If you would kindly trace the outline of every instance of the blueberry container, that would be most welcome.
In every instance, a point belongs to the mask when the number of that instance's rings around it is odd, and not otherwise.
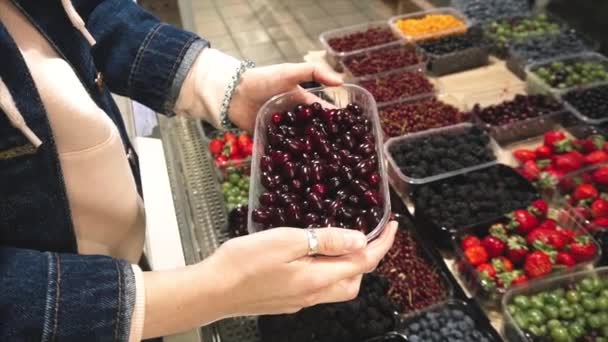
[[[470,219],[471,222],[463,223],[459,223],[455,226],[438,222],[435,216],[428,213],[429,209],[439,207],[447,203],[431,203],[428,208],[422,210],[418,193],[426,186],[440,186],[447,189],[451,184],[465,182],[464,176],[473,172],[484,172],[489,173],[495,170],[501,178],[508,177],[514,179],[516,183],[511,188],[520,190],[521,193],[526,194],[526,202],[530,203],[534,200],[541,197],[531,183],[513,169],[505,165],[497,164],[484,168],[435,181],[416,188],[411,197],[414,204],[414,219],[421,233],[438,247],[445,250],[450,250],[453,246],[452,239],[462,230],[492,220],[496,220],[501,218],[506,214],[521,207],[519,204],[517,207],[508,207],[500,212],[485,215],[477,219]],[[464,197],[462,200],[467,201]]]
[[[567,109],[570,111],[578,118],[582,121],[590,125],[600,125],[608,123],[608,113],[604,113],[604,118],[593,118],[589,116],[584,112],[569,101],[564,98],[564,96],[572,92],[582,91],[590,89],[599,87],[604,88],[608,88],[608,82],[599,84],[586,86],[575,89],[573,89],[566,93],[562,94],[562,98]]]
[[[400,40],[400,41],[395,42],[377,47],[365,49],[360,52],[350,55],[341,59],[340,63],[345,75],[346,80],[351,83],[357,83],[361,81],[376,78],[378,78],[391,73],[404,71],[423,72],[426,70],[427,58],[422,51],[412,44],[410,44]],[[363,56],[372,56],[374,54],[388,49],[403,49],[415,52],[418,57],[416,63],[402,67],[390,68],[380,72],[363,75],[357,75],[348,67],[350,58],[360,58]]]
[[[461,323],[470,324],[465,327],[460,327],[461,333],[473,327],[479,332],[476,335],[464,340],[468,341],[485,342],[499,342],[503,340],[496,330],[492,326],[488,318],[483,312],[473,301],[450,300],[446,302],[438,304],[425,310],[417,312],[404,318],[399,331],[406,336],[409,342],[444,341],[457,340],[457,337],[448,335],[450,329],[456,329]],[[459,316],[453,318],[453,322],[449,322],[443,327],[436,321],[438,317],[445,310],[451,312],[458,311]],[[419,336],[421,331],[426,330],[433,330],[438,336],[436,339],[426,338]],[[447,325],[454,322],[453,326]],[[447,336],[441,336],[445,333]]]
[[[434,54],[424,49],[424,45],[419,45],[420,49],[425,53],[428,59],[427,69],[429,73],[435,76],[441,76],[477,68],[488,64],[489,60],[490,45],[483,43],[476,46],[472,46],[465,49],[455,51],[443,54]],[[423,42],[420,40],[419,44]]]
[[[525,0],[451,0],[452,6],[459,10],[474,24],[484,23],[510,17],[516,17],[528,15],[531,13],[529,2]]]
[[[461,241],[467,235],[486,236],[491,225],[495,223],[500,223],[507,224],[508,220],[503,216],[467,228],[459,231],[454,237],[452,241],[455,257],[455,272],[473,298],[480,302],[485,307],[491,309],[500,309],[502,297],[510,288],[501,288],[493,286],[487,282],[483,282],[480,278],[474,266],[469,263],[461,247]],[[573,215],[567,210],[560,209],[551,212],[549,216],[557,221],[557,225],[565,229],[571,230],[578,234],[588,235],[584,226],[584,222],[577,217]],[[563,268],[552,271],[551,275],[571,272],[585,268],[593,265],[599,260],[601,253],[598,253],[591,261],[581,262],[570,268]],[[598,243],[594,240],[591,242],[596,245],[599,249]],[[544,277],[528,280],[533,282]]]
[[[487,130],[496,141],[501,145],[503,145],[527,139],[538,135],[550,130],[553,126],[561,121],[568,110],[564,109],[532,118],[504,125],[497,126],[486,122],[477,115],[473,115],[473,121],[481,127]],[[494,105],[496,105],[513,100],[518,95],[526,95],[526,87],[524,83],[519,85],[493,89],[468,95],[464,100],[467,110],[472,111],[475,105],[479,105],[482,109]]]
[[[545,60],[529,65],[525,68],[527,88],[529,93],[551,93],[561,95],[566,93],[572,90],[586,86],[594,86],[608,83],[608,80],[601,82],[597,82],[586,84],[582,84],[578,86],[562,88],[553,87],[548,84],[537,75],[537,70],[555,62],[561,62],[565,63],[574,62],[594,62],[603,65],[604,69],[608,71],[608,60],[605,56],[595,52],[581,52],[583,53],[578,53]]]
[[[369,29],[378,28],[382,28],[391,29],[383,19],[382,21],[377,21],[345,27],[324,32],[319,37],[320,42],[324,46],[326,53],[326,58],[331,67],[341,72],[342,68],[340,63],[345,57],[359,53],[371,48],[375,48],[389,45],[402,38],[396,34],[394,41],[378,45],[370,46],[365,48],[342,52],[337,51],[330,46],[329,41],[334,38],[337,38],[360,32],[364,32]]]
[[[603,267],[599,268],[589,269],[553,276],[526,284],[514,287],[507,292],[502,299],[503,315],[503,332],[509,342],[525,342],[554,341],[546,337],[536,338],[524,331],[520,326],[514,316],[508,308],[514,303],[514,299],[520,295],[527,296],[532,296],[538,294],[567,288],[575,285],[584,279],[592,279],[596,278],[602,280],[605,285],[608,280],[608,267]]]
[[[469,123],[462,123],[456,125],[437,128],[429,130],[405,135],[388,139],[384,145],[384,152],[388,162],[388,172],[391,183],[397,192],[405,196],[410,196],[416,186],[432,182],[492,166],[497,163],[496,159],[485,163],[456,170],[423,178],[417,178],[406,175],[397,164],[394,159],[391,152],[394,147],[402,144],[415,142],[415,141],[433,136],[465,134],[476,125]],[[496,142],[490,136],[490,142],[487,147],[492,150],[496,156],[500,148]]]
[[[388,21],[389,24],[394,31],[405,40],[409,42],[416,42],[427,39],[440,37],[451,34],[465,32],[470,28],[470,23],[466,16],[454,8],[450,7],[443,7],[429,10],[391,17]],[[397,22],[401,20],[408,20],[412,19],[419,20],[424,18],[429,15],[450,15],[458,19],[463,22],[462,26],[449,29],[439,30],[425,34],[417,35],[413,35],[405,33],[397,26]]]
[[[249,198],[248,227],[250,234],[259,231],[263,228],[252,220],[252,211],[260,206],[259,197],[263,190],[260,178],[260,161],[267,143],[267,133],[271,117],[273,113],[291,110],[296,104],[305,103],[319,102],[325,107],[344,107],[350,103],[357,103],[363,110],[363,114],[372,122],[380,177],[380,193],[383,199],[383,214],[379,223],[367,236],[369,241],[376,238],[382,231],[388,221],[391,210],[388,180],[384,158],[382,151],[383,135],[380,125],[376,104],[372,95],[366,90],[356,85],[346,84],[339,87],[331,87],[292,91],[275,96],[266,102],[260,110],[256,118],[252,164],[252,171]]]

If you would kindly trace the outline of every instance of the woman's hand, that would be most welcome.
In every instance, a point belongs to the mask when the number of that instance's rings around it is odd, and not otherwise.
[[[287,63],[250,69],[242,75],[240,83],[236,90],[230,105],[229,117],[234,124],[241,128],[249,131],[253,131],[256,115],[263,104],[269,99],[274,96],[282,93],[300,89],[298,84],[303,82],[314,81],[329,86],[337,86],[342,84],[342,80],[340,76],[332,71],[328,70],[323,70],[311,63]]]
[[[304,229],[278,228],[231,240],[222,245],[214,255],[204,261],[221,276],[221,284],[224,293],[217,299],[222,302],[224,317],[233,316],[267,314],[292,313],[315,304],[346,301],[355,298],[359,291],[362,274],[372,272],[392,245],[397,228],[397,222],[390,222],[380,237],[368,244],[363,233],[351,230],[331,228],[316,230],[320,249],[319,254],[324,256],[307,257],[308,247],[307,233]]]

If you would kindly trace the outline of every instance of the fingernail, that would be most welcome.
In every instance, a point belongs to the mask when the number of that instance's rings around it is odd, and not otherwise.
[[[352,231],[353,232],[346,232],[344,238],[345,236],[345,248],[349,250],[356,249],[360,249],[364,247],[367,243],[367,241],[366,236],[361,233]]]

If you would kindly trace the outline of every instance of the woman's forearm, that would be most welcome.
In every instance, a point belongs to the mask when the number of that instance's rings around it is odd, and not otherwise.
[[[222,302],[222,283],[218,273],[210,269],[209,263],[203,262],[196,265],[184,267],[179,269],[144,273],[144,279],[146,296],[145,315],[143,334],[143,339],[169,335],[193,329],[220,319],[226,315]]]

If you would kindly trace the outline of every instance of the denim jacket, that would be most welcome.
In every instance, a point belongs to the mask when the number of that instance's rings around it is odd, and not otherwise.
[[[40,148],[26,153],[10,153],[23,150],[29,144],[25,137],[9,123],[5,114],[0,109],[0,341],[128,341],[131,316],[135,299],[135,282],[130,263],[104,256],[77,256],[77,246],[57,152],[45,110],[28,69],[15,43],[4,26],[0,23],[0,75],[29,126],[44,143]],[[73,4],[97,42],[93,49],[71,24],[59,0],[10,0],[47,39],[59,54],[68,61],[97,105],[115,122],[121,133],[126,151],[132,150],[119,110],[111,98],[110,91],[132,98],[159,112],[170,114],[184,79],[195,58],[208,43],[195,35],[162,23],[129,0],[72,0]],[[131,164],[141,194],[136,154],[132,153]],[[98,71],[104,76],[105,85],[101,86],[95,82]]]

